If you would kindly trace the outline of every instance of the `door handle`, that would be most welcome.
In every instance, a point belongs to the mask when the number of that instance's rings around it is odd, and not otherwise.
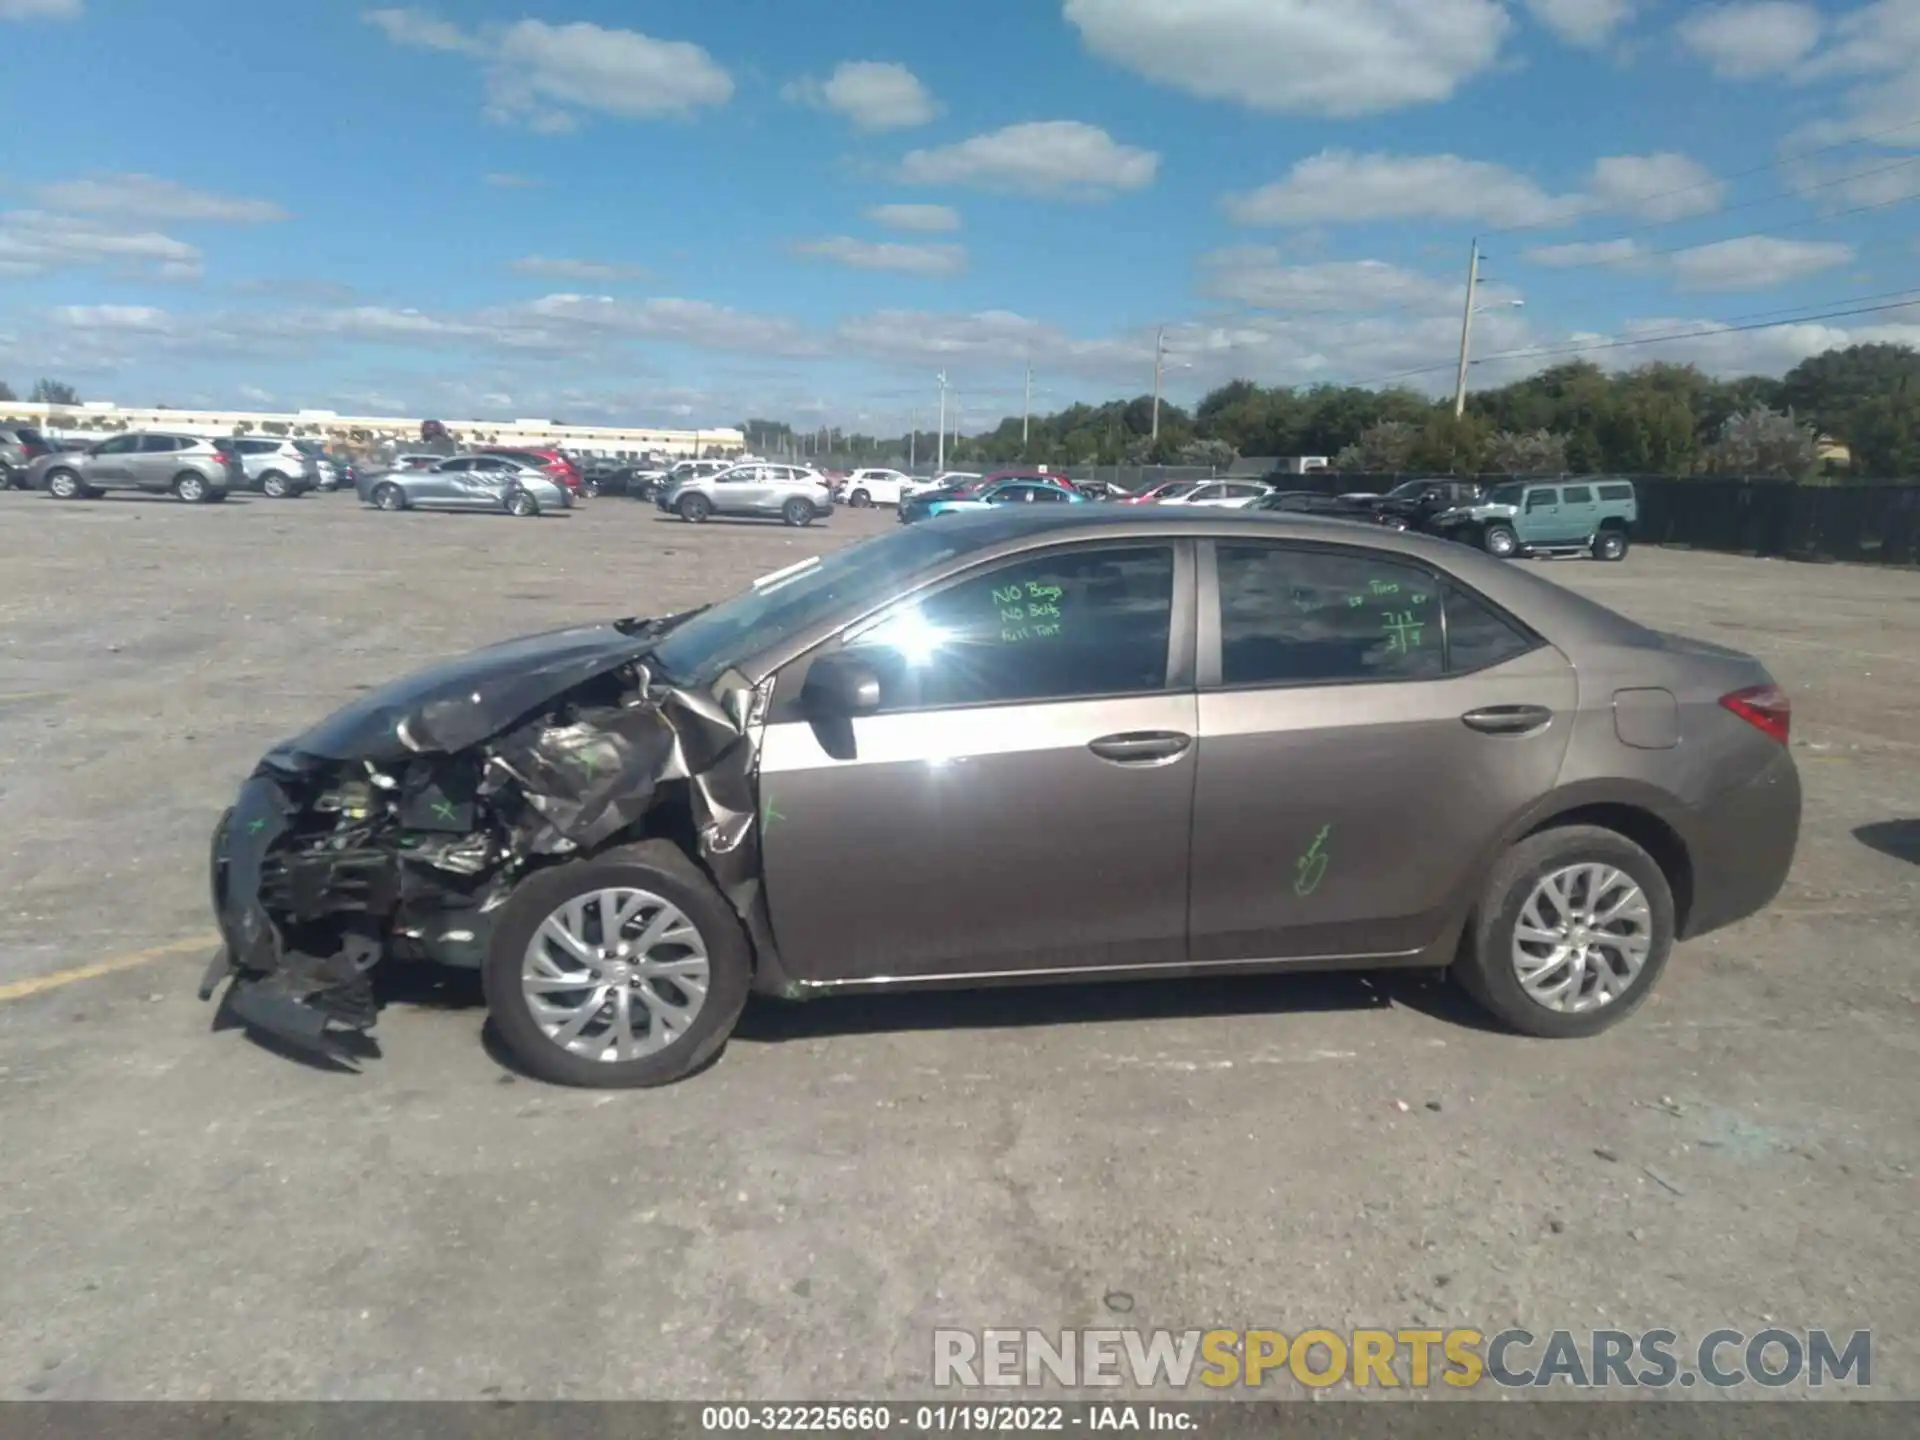
[[[1468,727],[1489,735],[1524,735],[1545,727],[1552,721],[1552,712],[1548,707],[1533,705],[1497,705],[1471,710],[1460,717]]]
[[[1125,733],[1106,736],[1091,741],[1088,748],[1098,757],[1119,764],[1150,764],[1172,760],[1185,752],[1192,743],[1192,737],[1186,733],[1163,731]]]

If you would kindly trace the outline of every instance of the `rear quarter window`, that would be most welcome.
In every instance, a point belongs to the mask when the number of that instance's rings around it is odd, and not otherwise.
[[[1634,499],[1634,490],[1632,484],[1607,484],[1599,486],[1598,493],[1601,499],[1607,501],[1630,501]]]
[[[1566,504],[1586,504],[1592,502],[1593,496],[1590,487],[1580,486],[1566,487],[1562,494]]]
[[[1447,673],[1460,676],[1497,665],[1536,649],[1542,642],[1480,597],[1449,581],[1443,591],[1446,627]]]

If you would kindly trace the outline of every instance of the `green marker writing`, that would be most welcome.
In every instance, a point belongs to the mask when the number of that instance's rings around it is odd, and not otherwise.
[[[1333,828],[1330,823],[1321,827],[1308,850],[1296,862],[1297,878],[1294,887],[1297,895],[1304,897],[1309,896],[1315,892],[1323,880],[1330,858],[1323,848]]]

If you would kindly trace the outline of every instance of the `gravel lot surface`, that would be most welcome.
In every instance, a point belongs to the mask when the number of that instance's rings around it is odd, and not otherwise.
[[[342,495],[197,507],[134,497],[79,504],[0,494],[0,1057],[0,1398],[872,1397],[926,1395],[933,1327],[1528,1326],[1874,1330],[1874,1393],[1919,1397],[1920,922],[1920,574],[1643,550],[1618,566],[1553,561],[1553,577],[1644,620],[1757,652],[1791,691],[1808,809],[1793,879],[1769,913],[1681,949],[1648,1009],[1604,1038],[1552,1045],[1489,1031],[1445,989],[1411,978],[1280,978],[754,1005],[718,1065],[689,1083],[653,1093],[570,1093],[514,1077],[486,1049],[472,985],[416,986],[382,1018],[384,1057],[357,1076],[299,1066],[211,1023],[192,991],[210,951],[203,868],[210,825],[260,751],[372,683],[474,645],[579,619],[677,609],[892,522],[891,512],[847,513],[806,531],[742,523],[690,527],[614,498],[553,518],[373,514]],[[69,985],[34,983],[89,964],[120,967]]]

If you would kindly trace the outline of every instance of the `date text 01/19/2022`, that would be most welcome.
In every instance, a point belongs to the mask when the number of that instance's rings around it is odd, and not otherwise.
[[[1185,1407],[1108,1403],[1067,1406],[1056,1404],[794,1404],[705,1406],[701,1410],[702,1432],[819,1433],[875,1433],[889,1431],[925,1434],[1152,1430],[1183,1433],[1197,1428],[1197,1418]]]

